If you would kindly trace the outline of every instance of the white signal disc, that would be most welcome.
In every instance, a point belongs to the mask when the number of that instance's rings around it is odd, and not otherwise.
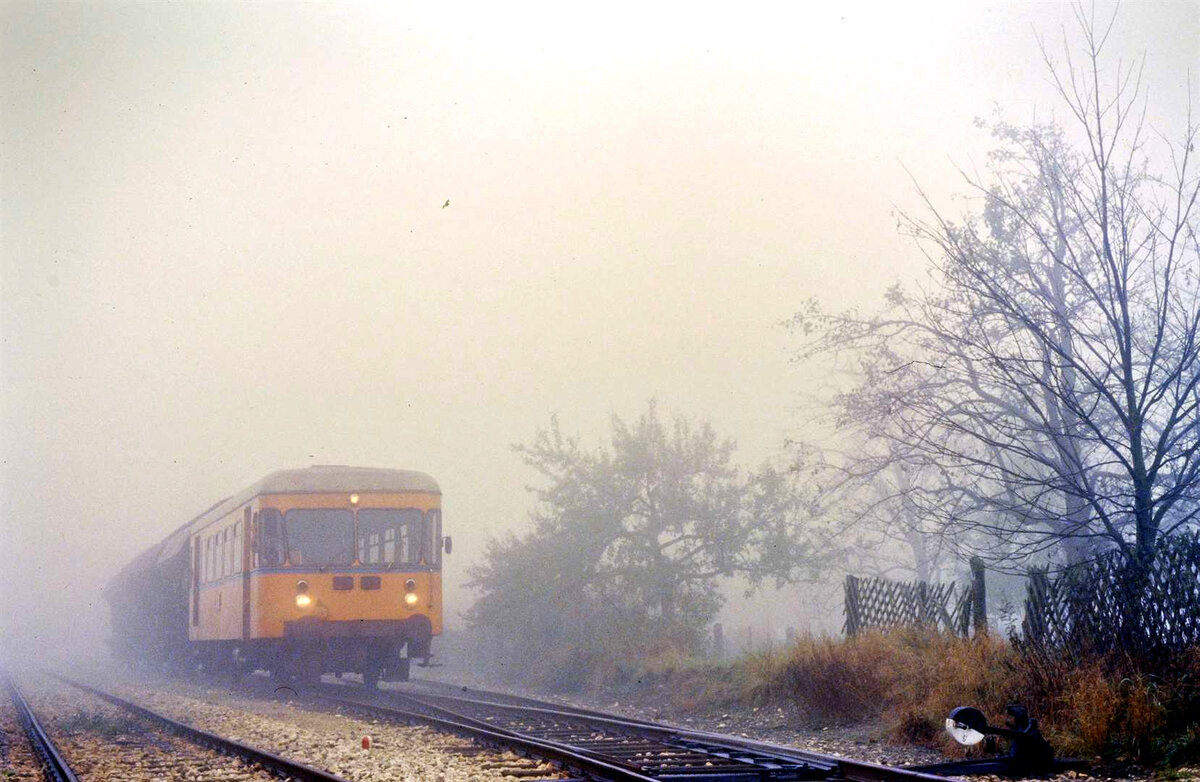
[[[985,738],[984,734],[950,718],[947,718],[945,723],[947,732],[957,743],[967,746],[978,744]]]

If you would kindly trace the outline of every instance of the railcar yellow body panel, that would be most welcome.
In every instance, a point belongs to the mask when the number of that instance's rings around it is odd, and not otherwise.
[[[434,636],[442,633],[442,602],[441,573],[425,571],[400,571],[384,572],[368,568],[315,572],[294,568],[285,572],[251,573],[249,577],[249,640],[284,637],[284,623],[303,620],[340,621],[402,621],[421,614],[430,619]],[[238,575],[202,588],[200,592],[199,623],[193,628],[192,641],[243,640],[242,578]],[[296,605],[297,581],[307,582],[311,603],[304,609]],[[405,585],[408,580],[414,581],[418,602],[411,608],[404,603]],[[353,588],[334,590],[334,577],[352,579]],[[379,578],[378,589],[362,589],[363,576]]]
[[[312,620],[336,622],[353,621],[398,621],[421,615],[430,619],[434,636],[442,633],[441,573],[407,571],[384,573],[373,570],[352,570],[348,569],[321,573],[275,573],[251,576],[250,638],[255,639],[285,637],[285,623]],[[311,603],[304,609],[295,604],[298,580],[306,580]],[[411,609],[404,603],[405,581],[414,580],[418,602]],[[353,588],[346,590],[334,590],[334,577],[353,579]],[[379,577],[379,589],[364,590],[360,587],[364,577]],[[236,636],[241,637],[240,613]]]
[[[240,576],[224,579],[220,582],[203,587],[199,593],[199,623],[193,627],[191,640],[221,640],[242,638],[242,582]]]
[[[381,492],[380,491],[307,492],[259,494],[192,533],[192,546],[196,553],[189,639],[193,641],[244,641],[285,638],[288,622],[401,622],[421,615],[429,620],[434,636],[443,632],[442,582],[439,550],[432,566],[424,561],[432,552],[425,552],[419,564],[367,565],[359,561],[357,547],[353,563],[312,568],[286,560],[282,565],[266,566],[258,559],[259,513],[270,508],[283,514],[296,509],[340,509],[355,512],[366,509],[413,509],[421,512],[440,511],[440,493],[431,491]],[[235,572],[206,580],[204,547],[209,538],[225,534],[244,542],[233,557],[239,561],[229,568]],[[303,607],[296,604],[297,584],[305,581],[310,603]],[[410,607],[404,599],[410,579],[418,601]],[[335,588],[335,579],[341,580],[341,588]]]
[[[378,492],[354,492],[358,502],[351,504],[349,493],[311,493],[263,495],[257,498],[259,508],[273,508],[283,512],[299,508],[342,508],[346,509],[385,508],[415,508],[425,511],[440,508],[440,495],[423,492],[382,493]]]

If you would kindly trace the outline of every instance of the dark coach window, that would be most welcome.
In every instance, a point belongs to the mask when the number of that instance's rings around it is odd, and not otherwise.
[[[292,509],[285,514],[285,524],[289,563],[294,566],[307,567],[352,563],[354,544],[354,519],[352,511],[336,509]]]
[[[284,552],[283,521],[281,513],[275,509],[265,509],[259,512],[259,534],[257,544],[257,565],[264,567],[281,567],[284,563]]]
[[[359,559],[362,564],[393,565],[413,565],[419,563],[421,550],[422,515],[419,509],[363,509],[358,512],[359,536]]]

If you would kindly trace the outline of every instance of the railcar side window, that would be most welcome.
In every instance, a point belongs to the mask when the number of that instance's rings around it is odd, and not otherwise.
[[[277,509],[263,509],[259,514],[258,560],[260,565],[266,567],[279,567],[283,565],[285,560],[284,551],[283,520],[282,515]]]
[[[242,522],[238,521],[232,529],[232,536],[231,555],[232,567],[231,572],[235,574],[241,573],[242,569],[243,547]]]
[[[358,512],[359,535],[358,558],[364,564],[393,565],[411,565],[419,563],[422,526],[421,512],[417,509],[363,509]]]
[[[291,509],[285,515],[285,526],[289,561],[292,565],[305,567],[352,563],[354,551],[354,519],[352,511],[335,509]]]
[[[441,530],[441,513],[439,509],[429,510],[425,515],[426,536],[425,540],[426,562],[430,567],[438,567],[441,562],[442,543]]]

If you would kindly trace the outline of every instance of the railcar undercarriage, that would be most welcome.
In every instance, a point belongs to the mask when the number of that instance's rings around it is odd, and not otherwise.
[[[286,680],[315,680],[324,674],[359,673],[368,686],[374,686],[380,681],[407,681],[413,659],[427,665],[431,654],[432,627],[427,617],[415,616],[405,620],[319,621],[299,621],[286,624],[284,638],[243,641],[194,642],[188,659],[181,661],[183,667],[199,667],[205,670],[241,674],[262,670]]]

